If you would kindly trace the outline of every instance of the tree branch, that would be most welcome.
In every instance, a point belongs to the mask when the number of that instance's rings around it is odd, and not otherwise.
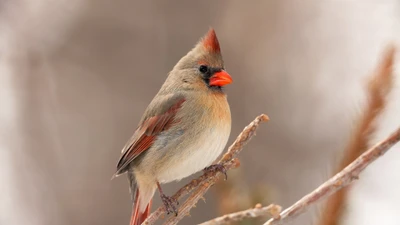
[[[229,214],[210,220],[200,224],[198,225],[220,225],[229,224],[233,222],[242,220],[246,218],[255,218],[263,216],[267,216],[267,215],[274,218],[279,218],[281,210],[281,206],[273,204],[270,205],[265,207],[261,207],[261,204],[257,204],[254,208]]]
[[[393,68],[395,53],[395,48],[391,45],[385,51],[382,58],[368,84],[368,88],[366,92],[368,99],[368,101],[363,113],[360,116],[358,125],[353,132],[349,143],[344,151],[344,154],[338,167],[333,174],[337,173],[348,165],[364,152],[370,146],[369,143],[372,135],[376,132],[377,126],[377,120],[387,105],[387,97],[393,86],[394,79]],[[319,225],[339,225],[344,212],[346,201],[348,197],[349,188],[344,188],[330,196],[323,209],[319,223]]]
[[[285,210],[280,214],[280,218],[268,220],[264,225],[273,225],[282,224],[304,212],[306,208],[320,200],[321,200],[340,190],[342,188],[348,185],[353,181],[357,179],[360,173],[369,165],[374,161],[385,153],[394,145],[400,140],[400,127],[395,132],[385,139],[371,148],[360,156],[354,161],[333,177],[320,186],[312,192],[301,199],[290,207]]]
[[[197,202],[217,180],[219,172],[213,171],[204,174],[198,178],[193,180],[189,183],[180,189],[172,198],[177,200],[195,190],[181,206],[178,210],[178,215],[170,217],[165,224],[175,224],[188,214],[190,210]],[[254,119],[248,126],[246,126],[236,139],[234,143],[230,146],[228,150],[219,161],[218,163],[224,166],[226,170],[238,167],[240,163],[235,157],[255,134],[255,132],[261,122],[265,122],[269,120],[268,115],[262,114]],[[163,214],[165,213],[165,208],[161,205],[157,210],[150,215],[142,224],[147,225],[154,224],[157,219]]]

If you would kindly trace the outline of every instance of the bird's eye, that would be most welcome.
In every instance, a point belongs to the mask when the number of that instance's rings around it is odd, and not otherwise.
[[[199,71],[204,74],[205,73],[207,73],[209,69],[208,68],[206,65],[202,65],[199,67]]]

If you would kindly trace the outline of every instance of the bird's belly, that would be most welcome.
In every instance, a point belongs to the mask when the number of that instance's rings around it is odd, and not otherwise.
[[[211,128],[207,135],[203,135],[195,142],[198,144],[188,144],[187,147],[178,154],[173,154],[168,162],[160,170],[157,178],[159,182],[163,183],[167,183],[176,180],[180,180],[193,174],[199,171],[212,164],[218,157],[221,153],[225,147],[229,137],[230,129],[224,129],[218,130],[215,128]]]

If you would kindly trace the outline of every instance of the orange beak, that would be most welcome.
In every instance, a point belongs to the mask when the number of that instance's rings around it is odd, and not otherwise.
[[[232,81],[233,81],[231,77],[226,71],[222,70],[218,72],[216,72],[210,79],[210,83],[209,81],[210,86],[223,86],[232,83]]]

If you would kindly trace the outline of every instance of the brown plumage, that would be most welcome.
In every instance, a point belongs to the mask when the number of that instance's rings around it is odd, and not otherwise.
[[[139,225],[145,220],[149,213],[152,198],[157,187],[168,212],[176,212],[175,204],[171,199],[163,194],[161,189],[160,184],[182,179],[207,167],[218,157],[224,148],[229,137],[231,126],[231,119],[230,110],[226,97],[221,87],[232,82],[230,75],[224,69],[224,65],[220,50],[219,43],[214,30],[210,29],[194,48],[176,64],[159,91],[147,108],[134,134],[124,147],[117,165],[117,171],[114,176],[127,172],[132,198],[134,204],[132,212],[131,225]]]

